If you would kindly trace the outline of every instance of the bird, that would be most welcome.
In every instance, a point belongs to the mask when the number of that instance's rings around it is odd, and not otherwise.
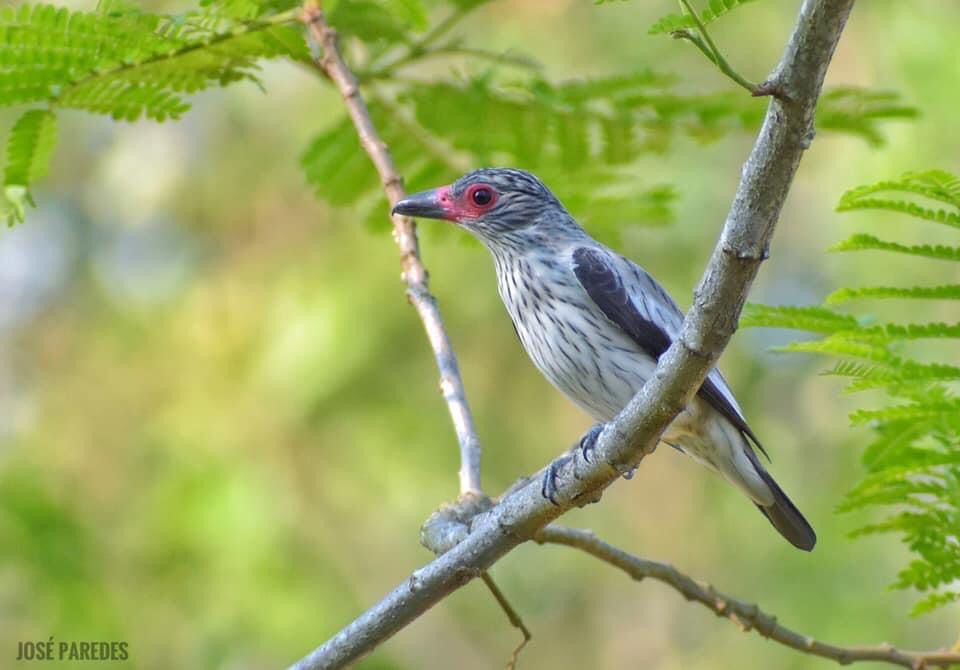
[[[453,183],[405,197],[394,204],[392,214],[450,221],[477,237],[493,256],[499,293],[527,355],[549,382],[598,422],[580,443],[586,458],[603,425],[619,413],[653,373],[658,360],[680,333],[684,315],[663,286],[640,266],[592,238],[537,176],[515,168],[483,168],[467,173]],[[814,530],[760,461],[756,451],[766,454],[723,375],[714,366],[696,394],[664,432],[660,440],[716,472],[745,494],[788,542],[805,551],[812,550],[817,540]]]

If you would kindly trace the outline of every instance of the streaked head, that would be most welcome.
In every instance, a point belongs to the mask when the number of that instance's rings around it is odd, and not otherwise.
[[[558,200],[536,176],[521,170],[509,168],[485,168],[468,173],[452,184],[409,196],[396,204],[393,213],[425,218],[442,219],[452,221],[473,233],[493,249],[505,243],[514,246],[528,238],[531,242],[565,231],[580,231],[579,227],[567,213]]]

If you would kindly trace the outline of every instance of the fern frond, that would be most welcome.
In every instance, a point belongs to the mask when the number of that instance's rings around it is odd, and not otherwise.
[[[8,225],[23,221],[26,206],[34,204],[29,190],[33,183],[46,175],[57,136],[56,118],[53,112],[46,110],[32,110],[23,114],[14,125],[7,142],[4,181],[4,195]]]
[[[868,472],[877,472],[891,467],[895,467],[904,460],[903,455],[913,448],[914,444],[928,435],[930,428],[928,424],[912,421],[889,421],[875,428],[875,437],[865,450],[862,461]],[[848,502],[857,500],[857,490],[862,486],[873,485],[868,482],[857,485],[847,496]]]
[[[960,399],[949,399],[938,402],[929,402],[890,406],[875,410],[860,409],[852,413],[850,417],[852,424],[857,425],[878,421],[934,421],[943,422],[947,425],[955,425],[960,426]]]
[[[865,339],[877,342],[891,342],[901,340],[956,338],[960,337],[960,324],[948,324],[940,322],[935,323],[913,324],[886,324],[860,327],[849,333],[850,337],[856,339]]]
[[[832,335],[824,339],[791,343],[775,348],[776,351],[814,353],[838,356],[847,356],[872,361],[879,364],[893,364],[898,360],[885,346],[852,340],[844,334],[840,335]]]
[[[960,261],[960,247],[955,247],[943,245],[904,245],[879,239],[873,235],[863,234],[856,234],[847,239],[832,246],[829,250],[838,252],[845,251],[882,250],[911,255],[953,261]]]
[[[741,327],[764,327],[800,330],[816,333],[827,334],[858,328],[858,324],[855,318],[818,306],[799,307],[787,306],[772,306],[749,303],[745,306],[741,318]]]
[[[859,198],[845,202],[843,201],[837,206],[838,211],[850,211],[860,209],[885,210],[898,212],[907,214],[917,218],[950,226],[960,229],[960,214],[942,209],[935,209],[924,207],[910,201],[875,198]]]
[[[109,114],[116,118],[133,119],[143,115],[158,119],[179,116],[186,108],[186,102],[176,94],[252,78],[259,59],[283,56],[299,59],[307,58],[306,47],[297,29],[285,24],[295,21],[294,11],[246,23],[228,23],[219,33],[197,32],[195,22],[211,17],[198,14],[170,17],[116,9],[106,13],[73,12],[47,5],[22,5],[19,9],[0,9],[0,105],[40,102]],[[223,17],[213,17],[218,26]]]
[[[960,178],[940,170],[930,170],[928,171],[906,173],[896,180],[887,180],[864,186],[857,187],[847,191],[841,198],[838,210],[842,211],[857,208],[858,203],[868,197],[878,193],[889,192],[902,192],[925,197],[938,202],[960,208]]]
[[[947,364],[933,363],[920,363],[915,361],[892,358],[886,361],[884,365],[871,365],[856,361],[844,360],[837,362],[834,367],[821,373],[825,376],[841,376],[855,379],[845,390],[852,392],[900,384],[929,383],[960,380],[960,367]]]
[[[915,119],[920,112],[914,107],[901,103],[899,93],[886,91],[878,91],[856,87],[835,87],[824,92],[818,102],[817,117],[817,124],[819,128],[841,131],[860,136],[869,144],[876,146],[883,145],[884,138],[878,126],[879,121]]]
[[[880,376],[886,379],[888,375],[888,371],[869,364],[847,360],[839,360],[832,368],[820,372],[821,376],[835,376],[862,379],[868,379]]]
[[[648,34],[657,34],[670,33],[685,29],[691,29],[696,28],[696,24],[691,16],[687,14],[673,14],[662,17],[648,29]],[[701,21],[704,25],[711,23],[739,6],[755,1],[753,0],[709,0],[706,7],[699,14]]]
[[[366,156],[360,149],[350,119],[344,119],[316,137],[301,156],[301,163],[308,181],[315,190],[318,197],[334,205],[352,205],[365,199],[371,202],[370,206],[378,211],[371,221],[380,228],[385,222],[386,202],[382,200],[381,182]],[[408,183],[411,189],[423,188],[451,180],[459,175],[457,169],[440,161],[425,148],[417,134],[406,127],[401,116],[371,100],[369,112],[384,141],[390,146],[394,160],[403,167],[403,172],[409,176]]]
[[[953,284],[931,287],[911,287],[907,288],[887,287],[841,288],[828,295],[825,301],[828,304],[838,304],[856,299],[871,298],[883,299],[896,298],[919,299],[960,299],[960,284]]]

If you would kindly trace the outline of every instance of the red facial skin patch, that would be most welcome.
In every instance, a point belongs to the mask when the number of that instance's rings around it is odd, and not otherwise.
[[[496,204],[498,197],[497,191],[491,186],[487,184],[480,183],[471,185],[465,192],[461,202],[459,203],[460,207],[461,215],[467,218],[477,218],[489,210]],[[490,201],[480,206],[474,202],[474,194],[481,190],[486,190],[490,196]]]
[[[444,219],[454,221],[460,217],[452,195],[452,190],[451,186],[444,186],[436,189],[435,194],[437,204],[444,210],[445,214]]]

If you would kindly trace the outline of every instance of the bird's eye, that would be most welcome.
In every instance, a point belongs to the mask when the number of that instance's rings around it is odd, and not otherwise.
[[[481,207],[489,205],[493,199],[493,194],[490,188],[481,187],[472,191],[471,195],[471,199],[474,204]]]

